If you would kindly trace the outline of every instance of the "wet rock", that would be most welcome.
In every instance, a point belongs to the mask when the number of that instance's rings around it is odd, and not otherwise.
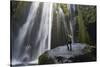
[[[39,64],[51,64],[55,63],[54,60],[54,58],[53,60],[50,56],[49,58],[48,52],[49,51],[46,52],[39,57]]]

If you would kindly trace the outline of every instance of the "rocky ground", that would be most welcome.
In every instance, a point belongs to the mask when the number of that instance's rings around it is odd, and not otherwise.
[[[39,64],[51,64],[66,63],[81,62],[87,62],[92,61],[96,61],[96,48],[94,47],[89,46],[85,44],[78,43],[74,43],[73,45],[72,43],[72,51],[68,51],[66,44],[65,46],[60,46],[48,51],[47,51],[39,57]]]

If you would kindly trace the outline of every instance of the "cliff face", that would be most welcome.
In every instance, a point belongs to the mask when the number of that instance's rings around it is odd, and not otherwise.
[[[56,46],[60,46],[66,44],[66,42],[70,39],[74,41],[76,43],[85,43],[91,45],[96,46],[96,6],[88,5],[74,5],[74,9],[73,6],[73,5],[60,4],[56,4],[56,6],[54,3],[53,9],[54,7],[53,12],[53,17],[51,37],[51,48],[55,48]],[[64,15],[62,16],[59,15],[62,14],[58,12],[60,12],[59,8],[61,8]],[[65,23],[66,23],[65,25],[63,20],[64,20],[65,18]],[[66,24],[66,28],[65,26]],[[64,16],[64,19],[63,18]],[[72,37],[69,37],[70,36]]]

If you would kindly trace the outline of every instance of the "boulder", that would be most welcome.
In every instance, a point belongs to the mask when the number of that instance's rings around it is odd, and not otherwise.
[[[66,63],[70,63],[79,62],[83,62],[96,61],[96,48],[94,47],[92,47],[88,45],[79,43],[74,43],[76,44],[72,44],[72,51],[68,51],[66,44],[65,46],[60,46],[45,52],[45,53],[42,54],[39,58],[39,64],[51,64]]]

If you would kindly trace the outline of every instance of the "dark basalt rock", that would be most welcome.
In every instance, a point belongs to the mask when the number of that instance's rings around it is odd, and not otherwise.
[[[49,58],[48,52],[49,51],[46,52],[39,57],[39,64],[51,64],[55,63],[54,60],[54,58],[53,60],[50,56]]]
[[[73,47],[72,51],[68,51],[67,48],[66,44],[65,46],[60,46],[45,52],[45,53],[42,54],[39,58],[39,64],[50,64],[65,63],[70,63],[79,62],[83,62],[96,61],[96,48],[94,47],[89,46],[85,44],[75,43],[76,44],[72,44],[72,49]]]

